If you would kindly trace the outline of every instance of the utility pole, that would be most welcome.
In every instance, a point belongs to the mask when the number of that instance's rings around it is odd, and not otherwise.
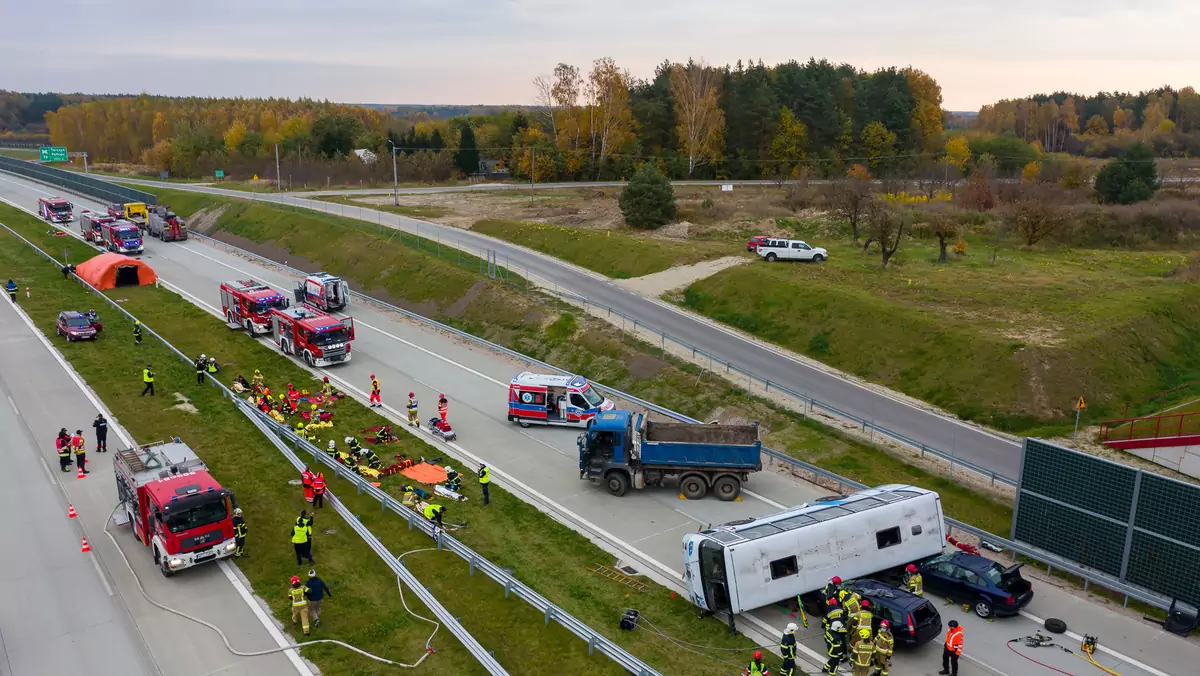
[[[275,144],[275,154],[277,174],[277,191],[280,192],[282,191],[280,168],[279,153],[278,144]]]
[[[89,173],[88,168],[88,156],[87,152],[83,152],[82,154],[85,173],[86,176]]]
[[[391,139],[388,139],[387,143],[391,146],[393,158],[393,175],[394,179],[393,202],[393,206],[398,206],[398,177],[397,170],[396,147],[394,143]]]
[[[533,196],[534,187],[536,183],[536,148],[531,148],[531,200]]]

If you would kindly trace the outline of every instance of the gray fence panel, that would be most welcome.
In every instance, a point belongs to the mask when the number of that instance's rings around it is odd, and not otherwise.
[[[90,196],[105,202],[143,202],[149,205],[157,205],[157,196],[151,193],[122,186],[88,175],[67,171],[41,164],[0,155],[0,170],[18,174],[45,183]]]

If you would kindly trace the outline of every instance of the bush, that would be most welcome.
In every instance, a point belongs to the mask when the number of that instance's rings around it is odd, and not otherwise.
[[[1107,163],[1096,176],[1094,188],[1098,201],[1108,204],[1130,204],[1150,199],[1159,186],[1154,155],[1149,147],[1137,142],[1117,158]]]
[[[664,174],[654,164],[646,163],[640,167],[622,190],[619,199],[619,205],[627,224],[641,228],[658,228],[671,222],[677,217],[677,206],[673,188]]]

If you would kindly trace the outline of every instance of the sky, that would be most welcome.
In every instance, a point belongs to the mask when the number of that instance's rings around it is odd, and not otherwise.
[[[999,3],[974,0],[740,0],[326,0],[206,0],[202,2],[126,0],[0,0],[0,15],[7,25],[0,40],[0,90],[100,93],[143,93],[177,96],[306,97],[352,103],[464,104],[531,104],[534,100],[533,77],[549,74],[557,62],[573,63],[586,72],[592,61],[608,55],[635,77],[649,77],[662,60],[700,59],[719,65],[760,58],[767,64],[821,57],[867,69],[911,65],[932,74],[941,83],[946,110],[973,110],[997,100],[1059,90],[1086,93],[1200,85],[1200,41],[1194,38],[1200,7],[1196,0],[1008,0]]]

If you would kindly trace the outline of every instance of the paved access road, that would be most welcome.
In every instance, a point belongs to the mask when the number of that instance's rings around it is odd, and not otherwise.
[[[302,194],[254,193],[213,187],[143,181],[125,181],[146,186],[211,193],[237,198],[287,203],[403,229],[473,253],[491,249],[515,271],[590,300],[617,309],[643,325],[656,328],[778,384],[865,419],[925,445],[1015,479],[1019,469],[1020,447],[1013,441],[980,428],[910,404],[789,357],[776,347],[746,338],[728,328],[663,303],[658,303],[621,288],[600,275],[528,249],[470,231],[374,210],[304,199]],[[443,192],[465,188],[404,188],[404,193]],[[522,185],[479,185],[472,190],[521,189]],[[308,196],[338,194],[355,191],[318,191]],[[572,184],[551,184],[543,187],[566,187]],[[388,190],[371,190],[364,193],[381,194]]]
[[[8,517],[0,535],[0,579],[4,580],[4,598],[0,605],[0,673],[18,676],[84,674],[99,676],[242,674],[246,675],[298,673],[296,665],[283,653],[251,658],[236,656],[226,651],[219,637],[208,629],[153,607],[140,595],[126,565],[103,530],[117,499],[110,454],[95,453],[91,424],[97,413],[97,407],[5,298],[0,314],[0,452],[4,457],[4,471],[0,473],[0,503]],[[239,651],[258,651],[278,647],[275,639],[227,577],[237,570],[210,565],[189,570],[168,581],[157,571],[147,550],[132,536],[128,526],[111,528],[149,594],[157,601],[221,626]],[[89,443],[89,474],[84,480],[60,471],[52,440],[64,425],[71,432],[82,428]],[[122,443],[117,421],[110,419],[109,445],[115,448]],[[80,553],[83,536],[90,542],[92,553]],[[68,503],[73,503],[79,518],[67,518]]]
[[[399,423],[406,393],[414,389],[422,403],[422,418],[432,417],[437,392],[445,392],[450,398],[450,418],[459,435],[458,447],[538,491],[595,528],[609,532],[654,561],[656,569],[677,580],[681,569],[680,536],[701,527],[748,516],[759,516],[824,495],[823,489],[767,472],[754,476],[749,486],[751,494],[741,503],[724,503],[711,499],[692,502],[679,500],[672,492],[659,490],[636,491],[622,499],[612,499],[603,489],[578,481],[575,440],[578,431],[558,428],[521,429],[505,420],[505,388],[510,377],[524,365],[405,320],[396,314],[361,305],[351,307],[357,329],[352,362],[323,371],[360,392],[367,391],[371,372],[379,376],[388,413]],[[1035,584],[1037,596],[1029,611],[1043,617],[1061,617],[1077,629],[1100,635],[1103,644],[1157,668],[1159,672],[1121,667],[1116,669],[1126,676],[1188,673],[1187,664],[1200,661],[1200,650],[1161,631],[1078,599],[1047,585]],[[219,306],[219,281],[254,277],[286,292],[295,280],[275,267],[264,266],[197,241],[164,244],[150,239],[145,257],[167,283],[180,289],[188,299],[214,312]],[[1024,616],[988,623],[935,600],[945,620],[958,619],[968,631],[968,653],[994,669],[964,662],[963,676],[998,672],[1015,676],[1034,672],[1030,664],[1007,650],[1006,640],[1032,634],[1041,624]],[[940,647],[930,644],[915,654],[900,654],[891,673],[901,676],[936,673]],[[0,196],[32,205],[44,187],[13,183],[0,176]],[[778,630],[793,618],[770,607],[754,611],[760,622]],[[823,654],[822,640],[815,628],[801,634],[803,645]],[[228,367],[248,374],[256,366],[239,364]],[[447,449],[454,458],[464,455],[456,449]],[[572,526],[588,535],[595,535],[576,524]],[[751,620],[743,617],[740,624],[749,628]],[[1069,673],[1087,673],[1073,665]],[[75,203],[99,206],[81,198]],[[1071,662],[1079,659],[1061,652]]]

